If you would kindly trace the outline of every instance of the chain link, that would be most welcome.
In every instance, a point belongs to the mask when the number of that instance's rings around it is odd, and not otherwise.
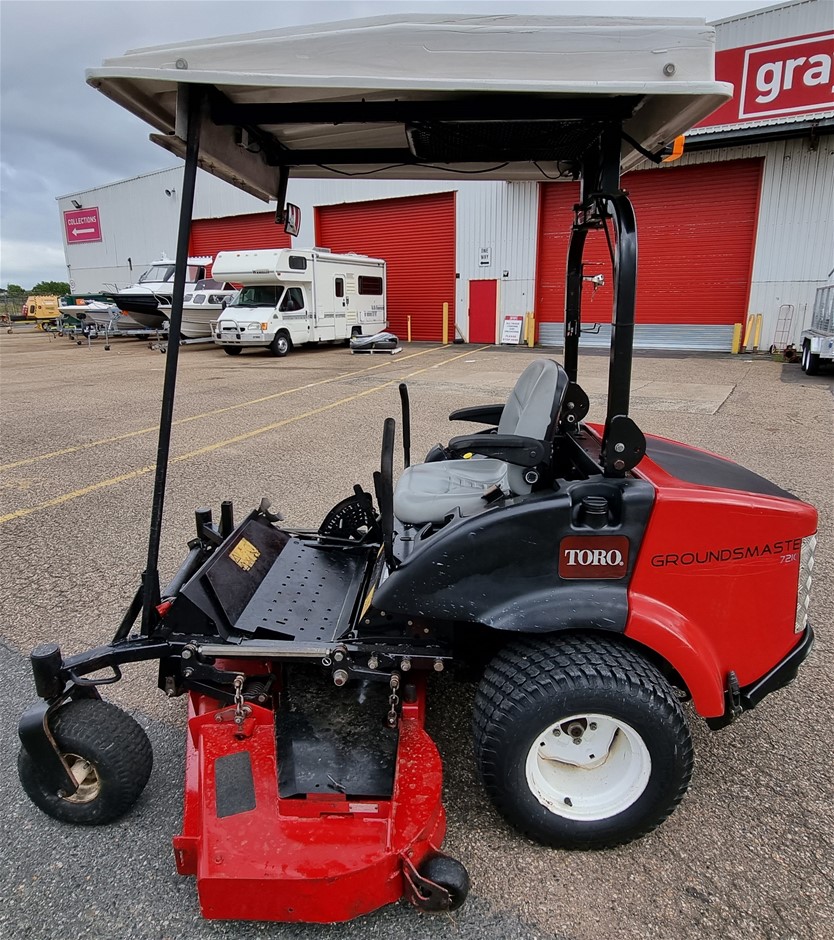
[[[400,685],[399,675],[393,674],[390,679],[389,685],[391,690],[388,700],[389,705],[389,709],[387,717],[387,722],[390,727],[394,728],[397,724],[397,707],[400,701],[397,692]]]
[[[235,708],[234,721],[240,731],[246,715],[244,708],[244,700],[242,691],[244,683],[244,675],[237,675],[234,680],[234,706]]]

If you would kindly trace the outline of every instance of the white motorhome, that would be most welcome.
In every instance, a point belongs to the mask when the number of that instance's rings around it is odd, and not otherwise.
[[[307,249],[265,249],[218,252],[211,274],[216,279],[242,285],[240,291],[227,305],[213,326],[213,339],[229,355],[239,354],[245,347],[268,348],[275,356],[284,356],[296,345],[311,342],[349,341],[352,336],[377,333],[387,327],[385,261],[357,254],[336,254],[321,248]]]

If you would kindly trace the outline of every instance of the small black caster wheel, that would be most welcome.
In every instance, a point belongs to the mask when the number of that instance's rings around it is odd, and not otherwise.
[[[449,906],[443,909],[454,911],[461,907],[465,901],[470,888],[470,882],[468,874],[465,868],[459,861],[446,855],[438,854],[425,860],[418,870],[420,876],[448,892],[449,898]]]

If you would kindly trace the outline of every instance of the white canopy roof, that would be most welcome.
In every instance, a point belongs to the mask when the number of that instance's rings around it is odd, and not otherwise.
[[[420,14],[363,19],[203,40],[131,51],[87,72],[88,82],[160,131],[151,138],[175,153],[184,153],[182,125],[177,126],[177,87],[185,82],[212,88],[203,118],[201,166],[263,199],[276,196],[279,163],[292,166],[292,176],[372,175],[391,178],[457,178],[542,179],[555,172],[555,160],[575,158],[588,134],[608,116],[625,117],[624,130],[645,148],[655,153],[731,97],[732,85],[714,81],[714,30],[696,19],[593,18],[536,16],[440,16]],[[640,159],[629,144],[623,144],[624,168]]]

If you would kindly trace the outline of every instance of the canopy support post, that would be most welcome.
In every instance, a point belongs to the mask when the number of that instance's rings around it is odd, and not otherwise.
[[[189,248],[189,242],[199,151],[199,143],[204,89],[198,85],[182,84],[178,86],[178,94],[184,102],[183,113],[186,119],[186,146],[177,241],[176,260],[164,379],[146,568],[142,577],[143,593],[141,633],[146,636],[151,634],[158,621],[157,606],[160,602],[160,583],[158,565],[165,491],[167,476],[181,330],[182,314]]]

